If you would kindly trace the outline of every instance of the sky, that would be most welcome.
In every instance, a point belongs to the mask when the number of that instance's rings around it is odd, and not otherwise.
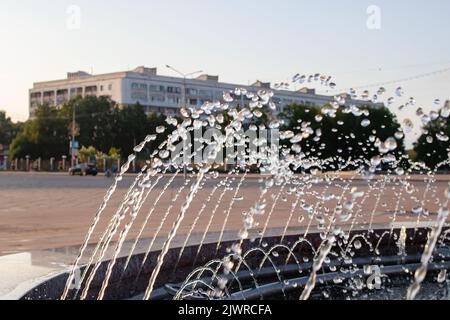
[[[385,87],[391,90],[402,84],[408,97],[413,96],[427,111],[434,107],[432,102],[437,98],[443,101],[450,98],[450,0],[417,1],[413,0],[340,0],[276,0],[224,0],[220,1],[202,0],[144,0],[69,0],[1,0],[0,7],[0,108],[15,120],[26,120],[28,115],[28,90],[35,82],[65,78],[67,72],[83,70],[97,74],[132,69],[137,66],[158,67],[160,74],[174,75],[163,66],[169,64],[187,73],[201,69],[209,74],[220,75],[221,81],[247,84],[257,79],[274,83],[289,80],[295,74],[324,73],[334,76],[338,92],[349,88],[404,79],[409,79]],[[415,108],[400,112],[393,107],[400,120],[408,117],[414,120]],[[435,71],[442,72],[422,77],[416,77]],[[376,91],[378,85],[367,88]]]

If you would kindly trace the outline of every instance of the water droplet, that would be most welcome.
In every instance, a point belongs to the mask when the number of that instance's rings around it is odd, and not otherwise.
[[[158,126],[156,129],[156,133],[161,134],[165,132],[166,128],[163,126]]]
[[[379,166],[381,163],[381,157],[379,156],[375,156],[373,157],[372,157],[371,161],[371,165],[375,167]]]
[[[448,105],[447,105],[443,108],[441,110],[441,117],[446,119],[447,118],[450,116],[450,104]]]
[[[234,99],[231,93],[229,92],[225,92],[223,95],[223,100],[228,103],[230,103],[234,101]]]
[[[449,136],[446,135],[441,133],[437,133],[436,136],[437,139],[442,142],[448,142],[449,140]]]
[[[378,95],[383,95],[386,91],[387,90],[383,87],[380,87],[378,91],[377,92]]]
[[[406,183],[405,189],[406,193],[411,194],[413,194],[415,192],[415,188],[412,184],[408,183]]]
[[[340,221],[346,223],[344,222],[348,222],[352,217],[352,214],[348,212],[343,213],[339,214],[339,219]]]
[[[398,145],[396,139],[392,137],[390,138],[389,138],[385,141],[385,145],[386,147],[389,151],[393,151],[397,149]]]
[[[447,279],[447,270],[445,269],[443,270],[441,270],[439,274],[437,279],[438,283],[444,283]]]
[[[409,133],[413,130],[414,126],[413,122],[409,119],[405,119],[403,122],[404,129],[405,133]]]
[[[367,127],[370,126],[371,122],[369,119],[365,119],[361,122],[361,126],[363,127]]]
[[[249,234],[247,230],[241,230],[238,235],[239,239],[244,240],[248,238]]]
[[[395,92],[398,97],[402,97],[404,93],[403,89],[402,87],[398,87]]]
[[[154,141],[158,138],[157,137],[156,135],[148,135],[145,139],[145,140],[147,143],[149,142]]]
[[[135,148],[134,146],[134,150],[133,148],[134,152],[138,153],[142,151],[146,144],[145,140],[144,142],[143,142],[137,146]]]
[[[166,159],[170,156],[170,152],[166,150],[163,150],[159,152],[159,157],[162,159]]]
[[[395,138],[398,140],[400,140],[404,138],[404,133],[400,131],[399,131],[395,133]]]

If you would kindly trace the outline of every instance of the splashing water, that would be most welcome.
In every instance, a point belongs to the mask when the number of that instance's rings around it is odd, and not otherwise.
[[[383,104],[391,109],[398,102],[400,111],[418,104],[413,97],[406,99],[403,87],[395,88],[390,96],[384,86],[375,91],[350,89],[348,94],[335,93],[338,86],[332,77],[323,73],[305,74],[297,73],[292,78],[292,83],[277,83],[274,89],[285,90],[296,84],[315,86],[334,93],[328,104],[321,107],[310,106],[288,107],[280,114],[275,93],[267,88],[254,91],[248,88],[238,88],[223,93],[222,101],[206,102],[202,107],[187,107],[180,109],[181,119],[167,118],[167,126],[157,126],[155,135],[150,135],[137,145],[106,194],[96,214],[70,272],[61,299],[68,299],[76,270],[82,267],[82,258],[88,258],[81,281],[84,285],[80,299],[89,298],[93,281],[100,273],[102,262],[107,262],[97,299],[107,297],[121,254],[125,254],[120,279],[130,270],[132,257],[139,253],[144,255],[139,264],[139,275],[147,276],[145,267],[152,266],[143,297],[150,300],[162,273],[166,277],[165,265],[172,257],[171,249],[178,248],[171,270],[173,275],[180,269],[187,277],[176,294],[176,298],[201,297],[212,299],[265,297],[266,292],[281,292],[282,298],[307,299],[314,298],[319,290],[322,297],[329,297],[334,285],[342,287],[347,298],[357,297],[383,285],[384,272],[394,274],[395,262],[403,268],[395,274],[410,275],[415,267],[407,262],[420,254],[420,267],[416,267],[413,284],[407,289],[406,299],[416,299],[429,271],[438,270],[437,283],[445,283],[449,257],[441,252],[446,245],[446,232],[450,186],[446,187],[442,198],[443,180],[436,175],[439,169],[448,167],[450,161],[446,158],[432,170],[423,163],[415,163],[403,152],[405,136],[414,130],[414,122],[408,118],[392,128],[380,123],[376,116]],[[131,166],[153,141],[164,140],[151,154],[108,221],[107,207]],[[422,107],[415,112],[424,125],[447,119],[450,112],[437,98],[432,104],[440,109],[425,113]],[[441,143],[450,151],[448,136],[444,129],[432,134],[423,129],[428,144]],[[409,240],[424,234],[432,221],[436,220],[429,234],[425,236],[423,253],[408,247]],[[100,223],[106,219],[107,228],[103,231],[92,255],[87,257],[88,244],[92,242]],[[214,258],[202,266],[197,263],[206,251],[212,251]],[[382,255],[392,243],[398,253],[397,257]],[[190,174],[188,180],[181,183],[179,173],[185,170]],[[126,243],[131,236],[131,247]],[[437,220],[431,217],[437,213]]]
[[[303,292],[302,293],[300,297],[300,300],[308,300],[313,289],[316,283],[317,273],[321,268],[324,262],[331,250],[336,240],[334,236],[332,236],[327,239],[327,243],[326,244],[319,253],[319,254],[316,260],[313,265],[312,272]]]
[[[425,279],[428,267],[428,264],[430,260],[443,227],[445,223],[449,213],[448,209],[441,208],[439,215],[435,226],[431,232],[424,252],[421,260],[422,266],[416,271],[415,276],[415,280],[413,284],[408,288],[406,299],[409,300],[413,300],[417,295],[420,289],[422,283]]]

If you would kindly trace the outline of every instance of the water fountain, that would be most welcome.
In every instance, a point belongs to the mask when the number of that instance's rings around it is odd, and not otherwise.
[[[134,149],[134,153],[123,166],[101,204],[70,272],[59,277],[53,293],[62,299],[245,299],[380,299],[449,298],[447,271],[450,267],[449,232],[446,225],[450,195],[448,181],[440,179],[436,172],[450,162],[445,160],[433,171],[421,163],[414,163],[406,156],[396,151],[413,124],[408,118],[395,135],[382,141],[374,128],[363,145],[352,145],[352,134],[341,137],[353,148],[360,148],[377,153],[369,158],[344,159],[340,155],[342,150],[327,159],[320,158],[300,146],[303,141],[312,140],[323,150],[328,147],[322,137],[321,125],[325,119],[335,117],[338,112],[352,114],[363,128],[371,127],[370,110],[363,103],[355,104],[338,94],[315,118],[316,123],[300,121],[295,131],[284,129],[283,118],[275,115],[276,104],[271,101],[273,94],[269,89],[251,92],[243,88],[224,93],[223,102],[207,102],[200,108],[182,108],[182,120],[169,117],[166,124],[177,128],[170,133],[163,127],[156,128],[157,135],[150,135]],[[168,137],[153,153],[124,196],[118,208],[108,208],[111,199],[133,161],[148,143],[157,139],[159,134]],[[295,75],[293,83],[311,82],[335,91],[336,85],[328,75]],[[381,101],[388,91],[381,87],[372,98],[368,90],[360,93],[350,89],[350,98],[360,98],[367,103]],[[404,95],[402,87],[395,89],[395,97],[386,97],[386,104],[390,106]],[[437,117],[448,118],[449,112],[444,108]],[[185,166],[189,172],[187,180],[180,176]],[[98,228],[101,219],[107,222],[105,230]],[[260,121],[265,112],[268,116],[267,125]],[[152,227],[150,240],[143,236]],[[442,134],[438,139],[448,142],[448,137]]]

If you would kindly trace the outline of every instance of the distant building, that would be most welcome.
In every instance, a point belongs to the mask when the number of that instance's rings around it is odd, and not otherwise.
[[[81,71],[67,74],[67,79],[34,83],[33,87],[29,92],[29,109],[31,117],[37,106],[46,103],[55,106],[60,106],[71,98],[77,96],[107,96],[122,106],[132,105],[138,103],[144,106],[147,113],[155,112],[167,115],[176,115],[183,104],[183,87],[185,87],[187,102],[188,106],[201,106],[204,102],[222,100],[224,91],[234,90],[236,88],[245,88],[251,91],[256,91],[262,89],[269,89],[274,92],[273,102],[277,105],[277,112],[282,111],[283,107],[292,103],[321,106],[333,100],[333,96],[320,95],[316,94],[315,90],[304,88],[297,91],[283,90],[275,90],[271,88],[271,84],[258,81],[251,85],[244,85],[225,83],[220,82],[218,76],[202,75],[194,79],[187,79],[158,75],[156,68],[147,68],[142,66],[130,71],[118,72],[99,75],[94,75]],[[351,101],[356,104],[367,104],[367,102],[359,101]]]

